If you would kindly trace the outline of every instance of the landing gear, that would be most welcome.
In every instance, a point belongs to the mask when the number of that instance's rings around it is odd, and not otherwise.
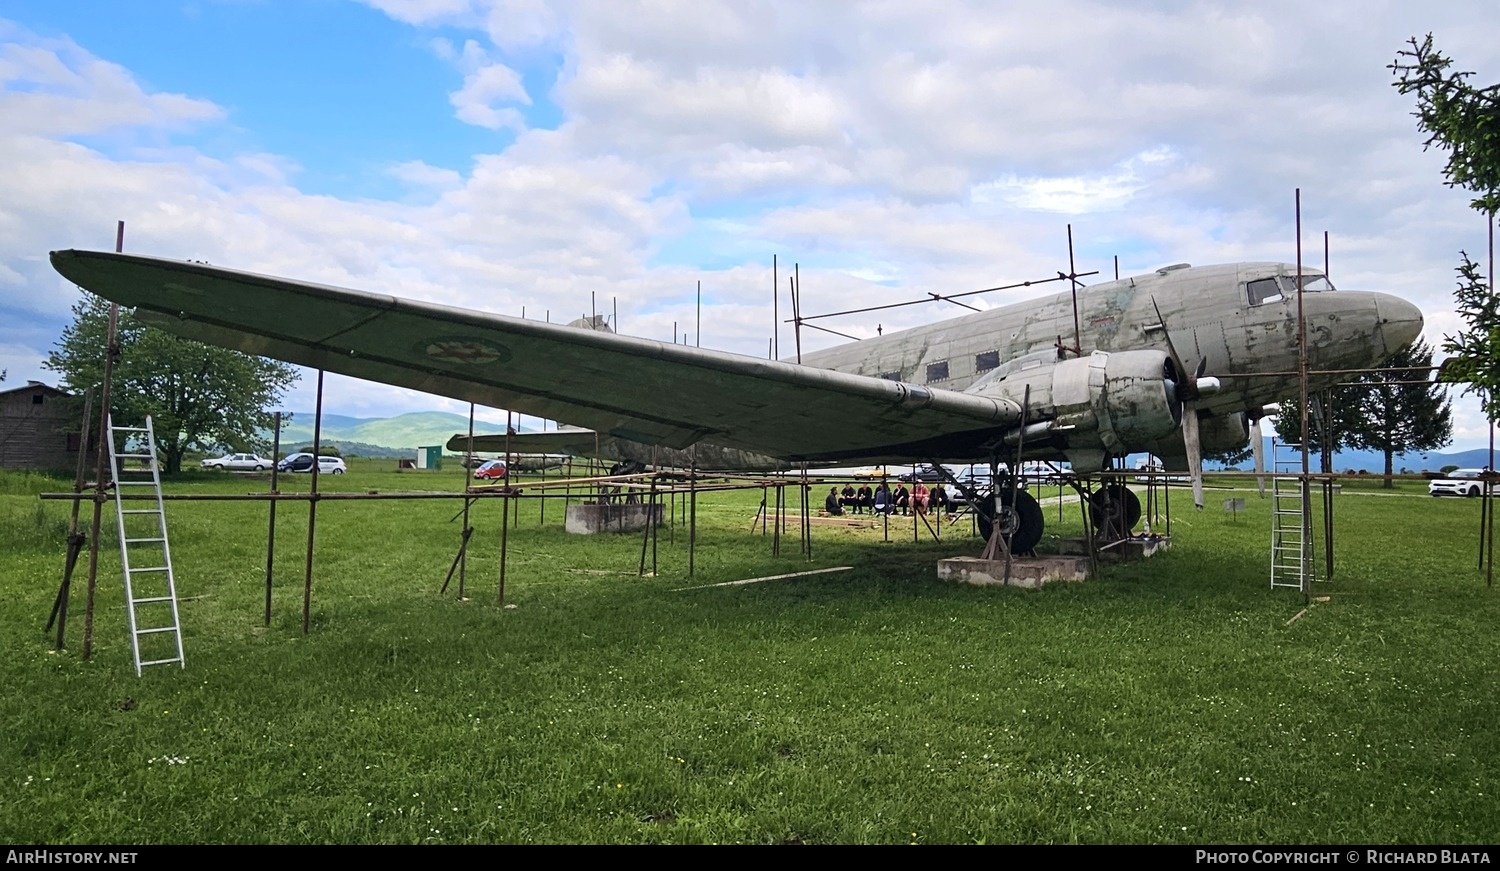
[[[1042,510],[1034,497],[1024,490],[1016,490],[1013,495],[1010,488],[1002,485],[997,493],[988,493],[980,496],[974,506],[978,530],[983,539],[988,540],[998,521],[1001,535],[1009,535],[1011,552],[1015,554],[1026,554],[1032,552],[1041,539],[1045,524]],[[995,516],[997,503],[999,507],[999,516]]]
[[[1123,484],[1110,484],[1095,491],[1088,496],[1090,521],[1098,536],[1108,542],[1126,538],[1141,518],[1141,504],[1136,494]]]

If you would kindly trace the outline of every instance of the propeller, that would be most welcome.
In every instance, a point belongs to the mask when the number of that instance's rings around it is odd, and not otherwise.
[[[1258,493],[1262,499],[1265,494],[1265,455],[1263,438],[1261,426],[1261,418],[1257,417],[1251,421],[1250,432]]]
[[[1204,378],[1207,362],[1206,358],[1200,358],[1191,377],[1186,377],[1176,387],[1177,398],[1182,402],[1182,430],[1192,488],[1194,505],[1199,509],[1203,509],[1202,451],[1196,401],[1203,396],[1217,392],[1220,386],[1217,378]],[[1168,351],[1177,372],[1185,376],[1188,370],[1176,348],[1169,330],[1153,296],[1152,302],[1168,346]]]
[[[1263,499],[1265,494],[1265,455],[1263,434],[1261,426],[1261,422],[1265,416],[1278,413],[1280,409],[1279,404],[1270,404],[1260,408],[1259,413],[1252,418],[1250,429],[1258,492],[1259,496]]]

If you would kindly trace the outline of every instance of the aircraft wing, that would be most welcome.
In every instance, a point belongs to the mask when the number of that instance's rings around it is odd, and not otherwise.
[[[703,440],[793,460],[980,455],[999,430],[1018,424],[1021,414],[1018,403],[874,378],[225,269],[203,264],[115,253],[66,250],[50,254],[55,269],[81,287],[133,309],[141,321],[185,337],[283,361],[571,423],[622,438],[679,448]]]
[[[503,433],[474,434],[472,442],[474,451],[485,453],[503,453],[508,450],[517,453],[570,454],[576,456],[585,456],[599,448],[602,436],[593,430],[574,427],[566,427],[538,432],[515,432],[508,436]],[[470,443],[468,433],[459,433],[452,436],[445,445],[447,450],[460,453],[466,452]]]

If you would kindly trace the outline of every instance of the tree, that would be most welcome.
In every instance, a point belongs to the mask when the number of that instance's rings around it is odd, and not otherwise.
[[[1353,433],[1360,424],[1358,417],[1357,396],[1350,387],[1336,387],[1323,392],[1323,396],[1309,396],[1312,401],[1308,417],[1312,432],[1307,443],[1310,451],[1322,457],[1320,468],[1325,474],[1332,471],[1332,455],[1343,448],[1354,446]],[[1277,438],[1284,444],[1302,444],[1300,398],[1294,396],[1280,401],[1276,421]],[[1329,419],[1327,427],[1319,425],[1317,413],[1321,408]],[[1324,451],[1325,429],[1330,431],[1332,437],[1328,440],[1328,451]]]
[[[1395,454],[1436,449],[1450,443],[1452,435],[1452,405],[1439,385],[1429,380],[1432,349],[1421,340],[1394,355],[1379,370],[1360,377],[1362,395],[1356,398],[1358,424],[1351,433],[1351,442],[1354,446],[1383,452],[1385,459],[1383,488],[1392,489],[1393,458]]]
[[[179,472],[186,451],[224,446],[236,450],[264,450],[270,445],[258,432],[272,427],[272,415],[264,409],[279,403],[281,395],[298,377],[294,366],[194,342],[142,324],[122,308],[117,329],[118,355],[112,373],[111,412],[119,425],[137,424],[152,415],[158,450],[168,472]],[[74,318],[43,365],[61,374],[66,385],[75,391],[102,386],[110,303],[88,294],[73,307]]]
[[[1448,186],[1461,187],[1476,194],[1470,205],[1493,221],[1500,206],[1500,84],[1481,88],[1470,85],[1471,71],[1453,71],[1453,62],[1435,49],[1429,33],[1424,40],[1410,39],[1411,50],[1402,50],[1390,67],[1397,79],[1393,84],[1402,94],[1416,94],[1418,129],[1429,134],[1423,148],[1435,146],[1450,153],[1443,172]],[[1466,327],[1458,336],[1445,336],[1442,350],[1457,356],[1445,374],[1445,380],[1469,382],[1465,392],[1477,392],[1492,423],[1497,417],[1496,395],[1500,392],[1500,323],[1493,294],[1466,253],[1460,252],[1464,262],[1457,268],[1462,280],[1455,294],[1457,307]]]
[[[1416,93],[1418,129],[1430,135],[1423,147],[1436,147],[1450,152],[1444,172],[1448,185],[1467,189],[1477,194],[1470,206],[1490,216],[1500,209],[1500,84],[1477,89],[1468,83],[1473,71],[1453,72],[1452,61],[1433,48],[1432,35],[1428,34],[1420,44],[1414,36],[1408,41],[1413,49],[1400,51],[1395,62],[1389,66],[1398,79],[1392,84],[1403,94]]]

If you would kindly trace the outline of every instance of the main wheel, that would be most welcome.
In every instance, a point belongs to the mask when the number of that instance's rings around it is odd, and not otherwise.
[[[1010,535],[1010,546],[1012,553],[1023,554],[1032,552],[1041,539],[1045,524],[1042,510],[1034,497],[1024,490],[1017,490],[1012,505],[1010,488],[1002,487],[999,492],[1000,514],[998,518],[1001,533]],[[997,519],[995,515],[996,501],[994,494],[986,493],[979,497],[975,507],[978,530],[982,538],[988,541]]]
[[[1480,492],[1479,488],[1476,486],[1471,486],[1468,490],[1466,495],[1469,497],[1477,497]]]
[[[1095,491],[1089,498],[1089,511],[1091,524],[1097,529],[1103,529],[1107,526],[1123,536],[1129,534],[1141,517],[1141,507],[1139,499],[1136,494],[1123,484],[1112,484]]]

